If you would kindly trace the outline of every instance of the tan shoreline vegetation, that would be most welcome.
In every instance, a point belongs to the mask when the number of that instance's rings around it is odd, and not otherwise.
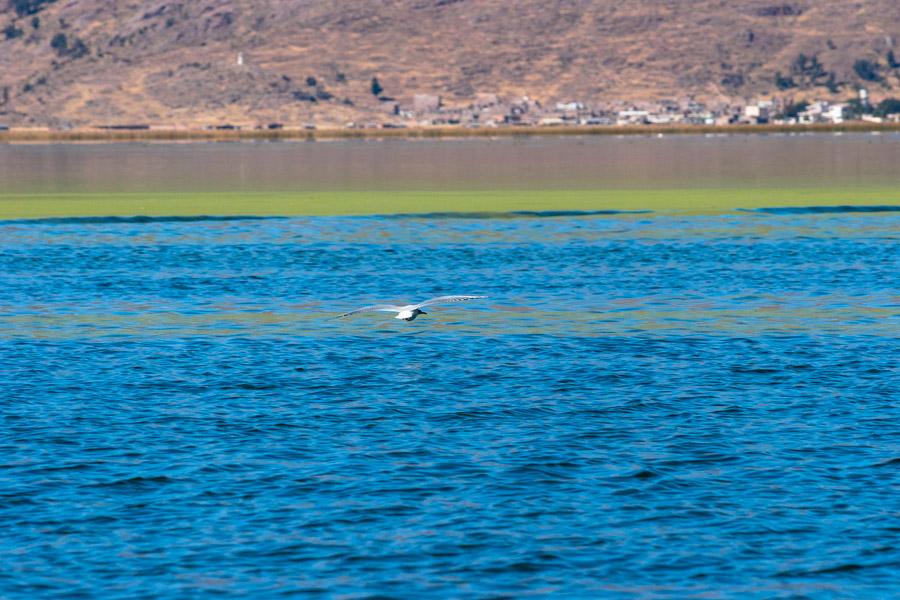
[[[613,136],[658,135],[765,134],[867,132],[889,132],[900,131],[900,122],[877,123],[857,121],[840,123],[792,124],[671,125],[561,125],[485,127],[439,126],[399,128],[324,128],[320,129],[298,128],[265,129],[259,128],[197,129],[156,128],[142,129],[115,129],[83,128],[68,130],[55,130],[40,128],[13,128],[0,131],[0,143],[113,142],[157,141],[161,142],[283,140],[406,139],[477,138],[528,136],[556,136],[609,135]]]

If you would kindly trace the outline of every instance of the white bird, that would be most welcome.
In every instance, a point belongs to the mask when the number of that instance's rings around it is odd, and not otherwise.
[[[486,296],[469,295],[452,295],[433,298],[417,304],[403,305],[395,305],[383,304],[368,306],[340,315],[338,318],[347,317],[358,313],[379,311],[382,312],[394,312],[398,313],[394,318],[412,322],[418,315],[429,314],[420,309],[424,307],[441,304],[446,304],[478,299],[486,298]]]

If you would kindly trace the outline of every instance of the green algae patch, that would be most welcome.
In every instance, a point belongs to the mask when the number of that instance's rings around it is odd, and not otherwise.
[[[741,209],[816,206],[900,206],[900,188],[821,189],[809,188],[669,188],[663,189],[491,190],[415,191],[358,191],[134,193],[20,194],[0,194],[0,219],[114,216],[226,216],[230,215],[285,216],[407,214],[452,212],[581,211],[652,211],[666,213],[714,214]]]

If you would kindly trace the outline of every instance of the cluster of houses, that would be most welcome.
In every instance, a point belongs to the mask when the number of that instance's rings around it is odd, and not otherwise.
[[[505,100],[495,94],[478,94],[473,102],[463,105],[445,104],[441,96],[434,94],[416,94],[408,102],[398,102],[391,98],[385,109],[386,115],[381,123],[347,123],[347,127],[356,128],[380,127],[393,128],[457,125],[473,127],[495,127],[515,125],[540,126],[585,125],[695,125],[840,123],[852,119],[900,122],[900,114],[875,117],[852,109],[868,104],[867,90],[859,90],[859,98],[854,103],[824,101],[796,103],[786,99],[764,99],[746,103],[725,103],[706,104],[689,98],[644,103],[624,102],[587,103],[578,101],[562,102],[546,105],[527,96]]]
[[[572,101],[547,103],[525,96],[508,99],[493,93],[479,93],[472,101],[448,103],[438,94],[417,94],[402,100],[379,95],[376,110],[369,110],[363,120],[344,123],[344,127],[352,129],[391,129],[441,126],[492,127],[529,126],[533,127],[580,126],[702,125],[711,126],[773,124],[777,125],[838,124],[851,120],[900,123],[900,112],[886,114],[882,109],[875,115],[866,89],[859,89],[857,97],[847,101],[818,100],[810,102],[784,98],[761,99],[747,102],[726,102],[704,103],[691,98],[650,102],[634,102],[616,101],[592,102]],[[297,126],[275,122],[271,123],[222,123],[207,125],[206,129],[216,130],[267,129],[274,130]],[[186,126],[152,126],[148,124],[115,124],[93,126],[105,130],[190,129]],[[317,129],[317,120],[313,117],[301,126],[306,129]],[[890,99],[884,102],[892,107],[900,107],[900,100]],[[73,129],[71,124],[61,124],[58,129]],[[8,125],[0,124],[0,131],[9,130]]]

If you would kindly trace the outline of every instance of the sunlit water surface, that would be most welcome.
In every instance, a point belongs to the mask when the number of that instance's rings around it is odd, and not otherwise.
[[[129,597],[212,594],[377,596],[406,598],[553,595],[560,597],[891,597],[900,574],[900,410],[898,406],[899,214],[887,213],[774,214],[745,212],[704,217],[622,215],[509,218],[330,218],[231,220],[70,220],[0,223],[0,597]],[[331,316],[370,302],[419,299],[447,293],[486,294],[489,300],[437,309],[409,324],[379,313],[335,321]]]

